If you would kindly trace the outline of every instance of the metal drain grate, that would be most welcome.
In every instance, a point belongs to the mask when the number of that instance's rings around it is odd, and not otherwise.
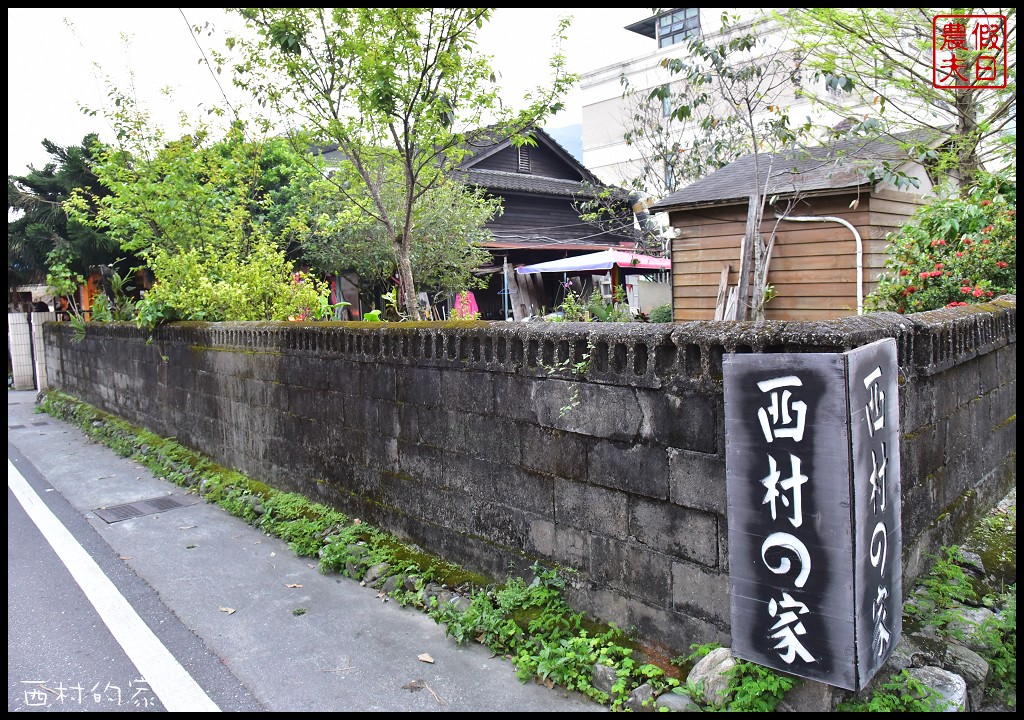
[[[97,509],[95,514],[109,524],[133,518],[166,511],[199,503],[199,498],[195,496],[164,496],[110,507]]]

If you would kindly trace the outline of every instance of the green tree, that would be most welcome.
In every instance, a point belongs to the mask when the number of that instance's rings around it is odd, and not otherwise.
[[[43,283],[54,263],[58,262],[75,275],[86,276],[93,266],[113,264],[120,252],[117,242],[103,231],[68,216],[62,204],[80,189],[95,198],[102,198],[107,193],[91,170],[97,135],[90,134],[77,146],[61,146],[47,139],[41,142],[51,159],[41,169],[30,167],[26,176],[8,176],[8,286],[30,283]]]
[[[499,200],[486,197],[482,191],[449,179],[431,188],[414,207],[410,258],[414,276],[422,290],[446,296],[468,288],[479,287],[486,283],[473,273],[491,260],[490,253],[480,245],[491,236],[484,224],[503,211]],[[356,175],[351,164],[343,163],[328,182],[321,182],[309,188],[312,205],[323,210],[314,220],[316,224],[309,229],[301,252],[312,266],[357,272],[364,288],[388,290],[397,269],[392,243],[385,227],[363,209],[369,201],[349,202],[335,192],[336,184],[344,171]],[[402,202],[400,181],[382,183],[381,198],[393,204]],[[358,182],[354,178],[349,187]]]
[[[1015,9],[955,10],[936,8],[799,8],[776,14],[779,22],[790,29],[805,67],[826,84],[827,92],[815,94],[806,89],[807,97],[844,116],[856,112],[862,119],[850,129],[854,133],[900,137],[909,130],[927,130],[917,136],[942,138],[946,142],[936,151],[934,143],[902,141],[909,152],[929,162],[939,181],[948,176],[957,181],[966,194],[980,169],[994,169],[1015,153],[1016,94],[1015,87]],[[933,17],[942,14],[973,14],[1005,15],[1007,24],[1005,61],[1008,80],[1005,88],[953,89],[933,85]],[[972,68],[979,52],[969,42],[957,53],[959,61]],[[890,176],[899,176],[895,170],[887,167]]]
[[[501,107],[490,59],[476,46],[476,32],[491,16],[490,8],[249,8],[237,10],[258,36],[229,43],[229,50],[240,49],[243,59],[234,66],[237,85],[251,91],[257,100],[310,131],[318,145],[336,144],[341,155],[354,166],[360,187],[336,187],[383,227],[383,233],[389,240],[402,285],[403,304],[409,317],[419,318],[413,260],[416,208],[434,187],[439,186],[471,148],[474,133],[483,133],[496,114],[499,131],[518,144],[529,143],[528,130],[562,108],[559,99],[576,77],[564,71],[564,58],[557,51],[551,61],[554,76],[551,87],[527,96],[528,107],[518,112]],[[385,191],[385,183],[394,182],[396,169],[400,180],[396,189]],[[555,39],[560,41],[568,22],[564,20]],[[398,192],[399,202],[393,202],[391,192]]]
[[[64,205],[73,219],[104,231],[126,251],[137,253],[153,273],[156,282],[137,306],[139,323],[149,325],[172,320],[276,320],[309,315],[307,309],[319,307],[328,289],[312,277],[296,283],[285,251],[289,241],[302,241],[301,202],[294,201],[282,210],[282,200],[294,200],[299,189],[316,176],[305,157],[299,160],[283,138],[250,138],[250,127],[237,120],[219,140],[202,124],[178,139],[169,140],[127,96],[113,90],[114,111],[108,116],[117,131],[118,144],[95,149],[94,171],[106,193],[100,196],[80,189]]]
[[[673,101],[671,119],[682,122],[696,122],[696,136],[711,147],[722,141],[722,128],[727,128],[728,148],[748,147],[754,158],[754,190],[749,199],[750,210],[741,252],[735,320],[762,319],[767,296],[767,274],[775,233],[764,239],[759,231],[768,201],[766,185],[772,174],[772,166],[779,158],[794,157],[799,153],[801,140],[811,129],[809,120],[798,126],[791,122],[790,111],[799,79],[799,72],[785,38],[774,32],[770,22],[755,23],[745,27],[739,23],[740,16],[723,11],[720,35],[709,38],[694,36],[685,43],[685,53],[661,61],[664,67],[680,80],[686,92],[673,94],[672,83],[663,84],[650,93],[650,100]]]
[[[630,185],[659,199],[705,176],[753,150],[748,133],[735,114],[721,116],[711,103],[687,103],[696,90],[705,89],[703,80],[696,89],[686,80],[678,78],[652,92],[648,89],[635,87],[624,74],[620,80],[623,90],[622,96],[627,104],[624,140],[638,151],[639,157],[634,167]],[[689,112],[672,112],[686,106]]]

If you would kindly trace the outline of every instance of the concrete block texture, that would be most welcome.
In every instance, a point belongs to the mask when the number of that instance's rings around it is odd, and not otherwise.
[[[898,344],[905,583],[922,567],[915,559],[1015,482],[1016,431],[1015,297],[994,303],[907,316],[885,313],[822,322],[562,323],[495,323],[470,329],[361,324],[183,323],[160,327],[152,334],[126,324],[95,325],[80,342],[65,322],[43,324],[46,384],[285,490],[302,492],[448,559],[500,580],[511,567],[526,571],[534,561],[571,568],[570,598],[599,619],[635,629],[685,654],[690,642],[716,637],[729,644],[729,568],[722,361],[730,353],[839,353],[890,337]]]

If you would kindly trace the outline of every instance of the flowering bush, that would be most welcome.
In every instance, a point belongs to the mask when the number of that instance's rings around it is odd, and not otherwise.
[[[905,313],[986,302],[997,296],[1016,293],[1016,196],[1015,177],[1002,174],[983,174],[966,197],[952,197],[935,201],[918,209],[906,225],[891,237],[886,270],[880,277],[877,289],[864,300],[868,310],[888,310]]]

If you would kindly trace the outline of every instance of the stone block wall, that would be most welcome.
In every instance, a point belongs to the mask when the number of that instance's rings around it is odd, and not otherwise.
[[[570,598],[579,608],[685,653],[692,642],[730,642],[722,358],[732,352],[842,352],[889,336],[897,340],[900,372],[904,577],[906,587],[925,569],[927,553],[950,541],[1015,485],[1015,296],[986,305],[905,316],[885,313],[814,323],[697,322],[672,324],[519,323],[405,324],[331,323],[181,323],[149,333],[122,324],[91,328],[84,341],[76,343],[70,328],[55,322],[46,326],[48,385],[198,450],[273,486],[325,502],[455,562],[499,578],[537,562],[572,568]]]

